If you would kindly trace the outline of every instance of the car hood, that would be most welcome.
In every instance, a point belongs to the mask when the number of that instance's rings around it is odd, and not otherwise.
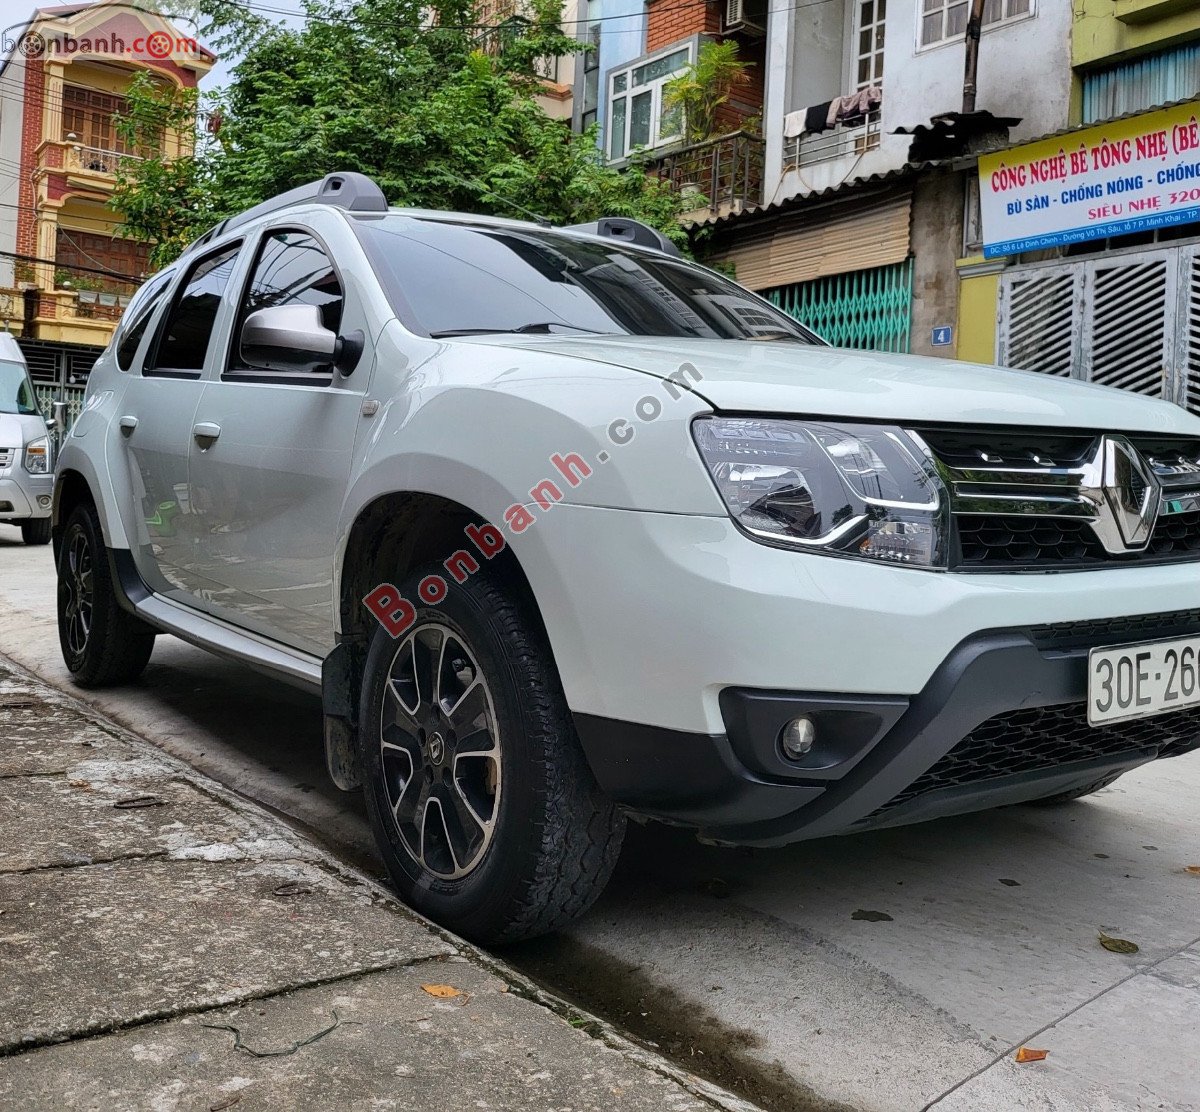
[[[668,377],[687,361],[702,375],[691,388],[718,410],[884,420],[905,423],[965,423],[1140,431],[1200,435],[1200,420],[1174,404],[1150,399],[1121,390],[1085,384],[1058,377],[960,361],[779,342],[759,342],[632,337],[490,336],[479,339],[490,345],[523,348],[611,364],[661,378]]]
[[[21,448],[30,441],[46,434],[46,427],[42,417],[0,413],[0,448]]]

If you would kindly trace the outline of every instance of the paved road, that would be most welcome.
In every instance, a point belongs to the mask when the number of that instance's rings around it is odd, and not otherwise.
[[[916,827],[752,853],[703,847],[657,826],[634,832],[610,890],[591,915],[566,935],[505,952],[508,959],[771,1108],[972,1111],[983,1109],[1200,1109],[1200,876],[1186,867],[1200,864],[1200,755],[1141,769],[1089,801],[1054,809],[1019,808]],[[310,825],[344,852],[369,861],[372,850],[357,800],[332,791],[323,780],[316,701],[163,637],[141,684],[94,698],[107,713],[228,785]],[[66,683],[54,632],[52,571],[47,550],[24,549],[0,531],[0,649],[56,684]],[[1112,954],[1097,944],[1099,930],[1139,943],[1138,955]],[[1045,1062],[1016,1065],[1012,1051],[1021,1044],[1047,1049]]]

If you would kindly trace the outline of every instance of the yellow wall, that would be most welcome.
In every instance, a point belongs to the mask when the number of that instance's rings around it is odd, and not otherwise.
[[[1090,67],[1118,61],[1123,57],[1200,36],[1200,5],[1194,0],[1073,0],[1076,13],[1072,36],[1072,64],[1076,67]]]
[[[999,272],[993,270],[982,274],[960,273],[957,332],[958,336],[956,358],[965,361],[990,364],[996,361],[996,335],[999,287]]]

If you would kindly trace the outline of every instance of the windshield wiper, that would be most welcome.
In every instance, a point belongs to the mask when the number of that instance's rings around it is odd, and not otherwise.
[[[462,336],[493,334],[551,334],[551,328],[564,328],[587,334],[603,334],[595,330],[589,329],[559,321],[533,322],[513,328],[500,328],[490,327],[447,329],[429,333],[431,338],[448,338]]]

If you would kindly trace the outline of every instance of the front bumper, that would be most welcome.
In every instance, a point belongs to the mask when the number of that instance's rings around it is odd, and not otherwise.
[[[958,644],[916,696],[871,696],[734,688],[721,692],[724,733],[700,734],[630,724],[576,713],[578,731],[601,788],[636,812],[698,828],[704,838],[737,844],[776,845],[820,836],[895,825],[1037,799],[1094,784],[1156,758],[1181,755],[1200,746],[1200,708],[1098,729],[1086,726],[1086,657],[1089,648],[1200,633],[1200,609],[1110,620],[1070,622],[978,633]],[[784,724],[801,713],[817,720],[817,744],[801,763],[787,760],[777,742]]]
[[[39,496],[49,499],[53,496],[54,474],[32,475],[19,469],[19,463],[0,473],[0,522],[14,522],[50,516],[51,506],[49,501],[43,506],[38,503]]]

